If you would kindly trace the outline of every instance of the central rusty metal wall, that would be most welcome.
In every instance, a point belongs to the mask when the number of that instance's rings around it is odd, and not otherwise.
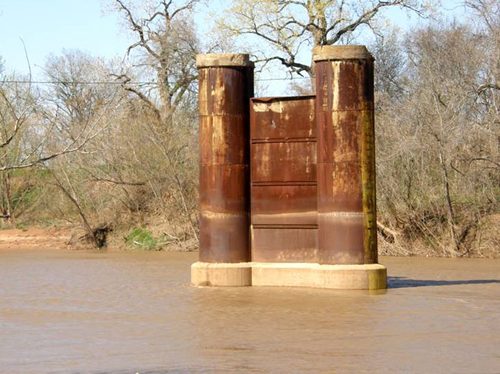
[[[318,262],[317,246],[317,187],[316,160],[317,148],[316,143],[315,100],[313,95],[303,97],[267,98],[255,98],[251,100],[250,111],[250,125],[251,205],[251,252],[253,261],[264,262]]]

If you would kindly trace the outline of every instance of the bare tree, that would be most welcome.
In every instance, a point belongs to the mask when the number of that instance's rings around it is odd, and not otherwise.
[[[41,165],[59,156],[79,151],[90,140],[97,135],[93,128],[86,127],[63,142],[57,144],[53,141],[57,125],[57,120],[43,115],[39,105],[40,98],[38,93],[33,91],[22,82],[18,84],[14,82],[10,87],[6,85],[0,86],[0,129],[1,133],[0,146],[2,153],[0,157],[0,172],[4,171],[29,168]]]
[[[114,117],[123,99],[122,91],[119,85],[106,83],[110,75],[108,65],[102,60],[78,51],[65,51],[61,56],[50,56],[45,67],[46,78],[52,83],[43,93],[44,100],[43,117],[54,124],[53,136],[50,141],[53,147],[75,142],[83,134],[91,134],[78,153],[63,155],[44,167],[50,172],[54,184],[68,200],[80,218],[87,237],[96,247],[104,247],[109,226],[101,221],[104,216],[100,214],[104,205],[101,200],[105,197],[110,198],[110,195],[102,191],[99,197],[95,196],[95,188],[92,188],[89,173],[100,170],[107,171],[109,167],[104,156],[108,151],[109,139],[113,135]]]
[[[465,5],[474,12],[476,16],[479,16],[481,22],[490,32],[494,32],[500,28],[500,3],[495,0],[466,0]]]
[[[323,0],[236,0],[220,22],[221,26],[235,36],[242,35],[257,37],[260,43],[265,43],[269,50],[262,48],[258,51],[261,61],[266,62],[277,61],[289,69],[292,73],[313,75],[312,68],[309,60],[305,63],[303,49],[323,45],[330,45],[348,42],[355,36],[355,32],[361,30],[370,30],[376,33],[380,29],[376,22],[379,15],[385,8],[397,7],[409,10],[418,14],[424,14],[425,8],[422,1],[414,0],[390,0],[386,1],[364,0],[343,0],[339,1]]]
[[[495,35],[478,33],[466,25],[453,24],[420,29],[408,36],[404,53],[406,62],[399,82],[403,84],[405,93],[396,99],[378,103],[379,109],[377,121],[378,185],[380,216],[383,225],[393,233],[392,240],[401,247],[400,254],[414,251],[418,242],[438,253],[455,256],[469,254],[473,247],[474,238],[484,220],[498,210],[498,198],[495,186],[500,183],[500,163],[498,157],[498,142],[500,131],[499,113],[495,105],[499,94],[492,89],[482,90],[485,80],[491,82],[497,61],[486,58],[490,50],[490,42]],[[380,79],[390,79],[391,75],[382,75]],[[393,61],[398,59],[399,53],[394,53]],[[376,88],[383,90],[386,85],[382,84]],[[391,61],[391,52],[385,55]],[[404,242],[413,244],[405,247]]]
[[[199,0],[188,0],[181,2],[170,0],[161,0],[153,1],[143,5],[141,11],[133,9],[134,4],[123,0],[114,0],[115,7],[124,17],[129,28],[135,36],[136,41],[128,47],[127,56],[134,57],[132,63],[132,74],[125,72],[116,76],[122,81],[125,89],[143,101],[144,105],[155,115],[157,122],[169,127],[172,121],[172,116],[176,109],[183,104],[194,91],[194,84],[197,77],[195,62],[195,56],[199,49],[199,44],[192,21],[192,9]],[[133,77],[151,82],[141,86],[132,83]]]
[[[158,166],[152,166],[149,175],[144,175],[144,179],[161,202],[162,210],[165,214],[175,210],[178,220],[186,223],[189,236],[197,240],[196,207],[194,196],[196,188],[196,158],[191,143],[196,134],[196,86],[197,72],[195,58],[201,47],[192,21],[192,11],[198,0],[152,0],[137,8],[133,2],[122,0],[114,0],[115,7],[124,17],[136,40],[126,51],[131,63],[130,71],[115,75],[123,83],[123,87],[130,95],[130,108],[134,113],[127,113],[134,118],[140,116],[139,126],[143,132],[139,134],[133,131],[143,143],[149,145],[149,159],[142,159],[142,164],[153,160],[163,166],[161,178],[153,172],[158,170]],[[136,163],[143,155],[142,148],[135,151]],[[147,85],[135,84],[134,80],[148,81]],[[157,184],[160,179],[164,182],[162,187]]]
[[[405,97],[406,92],[405,88],[408,84],[406,72],[407,64],[407,59],[404,52],[402,44],[402,40],[396,30],[392,30],[378,36],[370,47],[370,50],[374,57],[376,62],[375,67],[375,91],[377,94],[377,103],[378,105],[387,100],[391,100],[399,101]]]

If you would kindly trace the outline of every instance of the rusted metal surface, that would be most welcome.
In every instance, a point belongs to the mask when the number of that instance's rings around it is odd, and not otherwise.
[[[306,139],[256,140],[252,142],[252,156],[251,160],[252,168],[252,180],[258,182],[278,182],[282,181],[293,182],[307,182],[316,180],[316,140]]]
[[[373,78],[373,60],[366,48],[359,46],[321,47],[314,57],[316,76],[317,96],[278,98],[253,98],[253,68],[246,55],[211,55],[198,61],[200,76],[199,104],[200,108],[200,260],[204,262],[242,262],[251,260],[262,262],[317,262],[325,264],[360,264],[377,262],[375,185]]]
[[[200,122],[199,138],[200,142],[200,262],[244,262],[250,260],[249,229],[249,100],[253,95],[253,67],[245,62],[249,59],[240,56],[224,55],[215,59],[202,59],[198,60],[199,72],[199,100]],[[209,66],[218,64],[227,66]]]
[[[315,59],[316,83],[317,92],[316,103],[318,142],[318,163],[317,167],[318,189],[318,248],[319,262],[327,264],[356,264],[377,262],[375,187],[375,173],[373,97],[373,59],[336,59],[333,53],[327,60]]]
[[[252,185],[252,223],[259,224],[316,224],[317,207],[316,202],[316,194],[317,188],[315,182],[308,185],[303,182],[294,186],[290,183],[284,182],[259,183],[255,182]]]
[[[317,262],[317,225],[300,225],[294,226],[290,224],[282,225],[254,225],[252,227],[252,260],[258,262],[309,262],[313,263]]]
[[[262,139],[266,140],[301,139],[316,139],[315,110],[315,96],[303,96],[299,97],[290,97],[252,98],[252,114],[253,118],[251,128],[252,140],[257,140]]]
[[[317,217],[316,142],[315,109],[313,96],[290,98],[256,98],[251,100],[250,120],[251,124],[251,186],[252,260],[263,262],[317,262]]]

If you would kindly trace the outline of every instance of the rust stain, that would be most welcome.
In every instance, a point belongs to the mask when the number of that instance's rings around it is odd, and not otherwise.
[[[377,263],[378,259],[377,237],[376,198],[376,181],[375,158],[375,145],[374,122],[374,117],[373,112],[362,112],[362,119],[363,127],[362,136],[360,136],[361,148],[361,166],[363,198],[364,227],[365,231],[364,236],[364,243],[365,263]]]
[[[317,228],[311,227],[283,226],[268,226],[252,226],[252,242],[254,246],[252,249],[252,261],[261,262],[318,262],[317,235]]]
[[[249,67],[225,67],[216,66],[199,68],[200,159],[200,261],[209,262],[242,262],[250,260],[249,231],[250,218],[249,213],[250,200],[249,181],[249,100],[253,95],[253,70]]]
[[[236,218],[247,217],[247,213],[245,212],[230,213],[220,212],[215,212],[207,210],[203,210],[200,214],[203,218],[209,219],[226,220],[230,220]]]
[[[369,263],[376,262],[375,170],[373,146],[374,142],[373,129],[373,60],[341,60],[339,61],[320,61],[316,63],[316,87],[322,88],[317,91],[317,110],[323,112],[318,117],[318,162],[317,167],[318,189],[318,241],[320,262],[327,264]]]
[[[282,102],[278,101],[276,102],[267,103],[263,102],[255,102],[253,105],[253,110],[256,112],[260,113],[267,112],[282,113],[283,111],[283,107]]]

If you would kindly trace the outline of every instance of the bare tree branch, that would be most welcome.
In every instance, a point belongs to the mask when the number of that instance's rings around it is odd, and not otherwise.
[[[273,52],[267,57],[267,61],[278,61],[295,73],[299,74],[305,72],[312,76],[312,71],[308,63],[298,61],[303,46],[330,45],[340,43],[362,26],[366,24],[374,33],[379,31],[374,25],[375,19],[384,8],[393,7],[399,7],[424,16],[423,1],[417,0],[365,1],[355,0],[343,0],[336,2],[325,0],[234,0],[233,5],[225,16],[219,23],[222,28],[237,37],[241,35],[254,36],[259,40],[266,42],[271,48]]]

